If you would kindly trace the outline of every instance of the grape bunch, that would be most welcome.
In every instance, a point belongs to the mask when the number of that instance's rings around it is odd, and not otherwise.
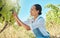
[[[13,11],[16,11],[17,15],[18,14],[20,7],[18,1],[19,0],[0,0],[0,22],[6,21],[10,22],[9,21],[13,23],[14,19],[14,17],[12,15]]]
[[[17,15],[18,14],[20,9],[19,0],[0,0],[0,23],[7,22],[9,25],[9,23],[13,25],[15,22],[13,15],[12,16],[13,11],[16,11]],[[7,25],[6,23],[5,25]],[[4,28],[5,28],[5,27],[4,26]]]

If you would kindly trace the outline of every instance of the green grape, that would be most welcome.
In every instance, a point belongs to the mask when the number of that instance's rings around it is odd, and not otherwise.
[[[6,19],[3,17],[2,16],[3,20],[1,21],[4,21]]]
[[[4,5],[1,7],[0,6],[0,11],[3,9]]]
[[[0,14],[0,18],[2,15],[3,14]]]

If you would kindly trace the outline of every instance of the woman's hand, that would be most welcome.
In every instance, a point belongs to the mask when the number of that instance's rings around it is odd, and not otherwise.
[[[30,30],[30,27],[22,22],[18,17],[15,11],[14,10],[13,15],[20,27],[21,26],[22,26],[28,30]]]
[[[18,17],[15,11],[12,12],[12,13],[15,19],[19,18]]]
[[[19,22],[18,16],[17,15],[15,11],[12,11],[12,13],[15,19],[19,25],[20,26],[21,26]]]

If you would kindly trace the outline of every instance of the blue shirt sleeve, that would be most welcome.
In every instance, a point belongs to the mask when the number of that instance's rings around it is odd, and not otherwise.
[[[31,23],[32,25],[31,19],[26,20],[28,21],[24,21],[25,24],[29,26],[30,26],[31,29]]]
[[[42,18],[41,18],[37,20],[32,24],[32,28],[35,29],[41,27],[43,27],[44,29],[45,25],[45,20]]]

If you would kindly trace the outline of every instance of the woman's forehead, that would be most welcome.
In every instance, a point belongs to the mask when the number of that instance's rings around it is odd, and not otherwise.
[[[37,7],[33,6],[32,5],[31,9],[35,9]]]

